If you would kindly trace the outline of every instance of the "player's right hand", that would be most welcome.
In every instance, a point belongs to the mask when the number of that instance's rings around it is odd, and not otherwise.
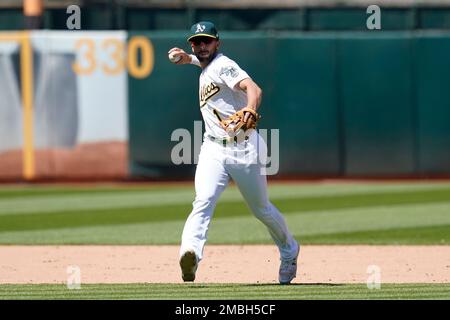
[[[181,59],[178,61],[174,63],[176,64],[190,64],[191,62],[191,58],[189,54],[188,54],[182,49],[175,47],[168,51],[168,54],[174,53],[178,56],[181,56]]]

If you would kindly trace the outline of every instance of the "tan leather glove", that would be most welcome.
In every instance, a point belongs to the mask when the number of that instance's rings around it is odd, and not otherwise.
[[[257,124],[261,117],[255,110],[247,107],[246,107],[233,114],[227,119],[221,120],[221,124],[224,129],[228,132],[233,131],[231,132],[236,132],[240,129],[245,131],[249,129],[255,129],[257,126]]]

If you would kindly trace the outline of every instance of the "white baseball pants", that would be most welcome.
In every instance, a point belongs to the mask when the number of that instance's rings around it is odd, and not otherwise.
[[[282,259],[290,259],[295,258],[298,248],[298,244],[289,232],[283,216],[273,204],[269,201],[267,193],[267,179],[265,173],[265,162],[267,155],[267,147],[265,142],[257,132],[253,130],[247,142],[231,143],[225,146],[222,143],[205,138],[200,151],[195,177],[195,186],[196,196],[193,202],[193,209],[186,221],[183,229],[180,255],[189,250],[193,249],[199,259],[202,259],[204,246],[206,242],[208,229],[216,204],[221,194],[228,184],[231,178],[234,180],[249,207],[256,217],[266,225],[270,234],[278,248]]]

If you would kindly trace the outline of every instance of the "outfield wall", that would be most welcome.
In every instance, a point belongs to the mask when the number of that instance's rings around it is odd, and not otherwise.
[[[437,31],[393,32],[222,32],[222,51],[240,64],[265,91],[261,110],[262,117],[260,129],[279,129],[279,176],[334,176],[347,177],[370,176],[382,177],[446,175],[450,174],[450,32]],[[175,165],[171,156],[177,142],[172,135],[178,129],[186,129],[193,139],[201,136],[198,125],[201,118],[198,103],[198,77],[200,70],[194,66],[176,66],[167,61],[167,52],[173,45],[190,50],[183,31],[125,32],[59,32],[42,31],[23,34],[30,39],[29,57],[32,62],[32,77],[24,77],[22,42],[10,40],[17,34],[0,33],[0,94],[0,180],[30,178],[29,171],[33,169],[32,178],[168,178],[193,177],[195,164]],[[25,78],[32,82],[32,118],[25,117],[23,103],[30,88],[24,85]],[[198,147],[193,140],[189,163],[194,163]],[[269,133],[269,150],[274,141]]]
[[[243,33],[222,32],[222,51],[237,61],[262,87],[264,95],[261,111],[263,117],[260,128],[280,128],[280,175],[325,176],[382,176],[441,175],[450,173],[450,58],[450,32],[384,32],[364,33],[352,32],[330,33],[254,32]],[[190,174],[194,168],[188,167],[182,172],[171,164],[170,151],[175,143],[170,143],[171,132],[176,128],[187,128],[193,133],[193,120],[200,120],[197,98],[199,68],[192,66],[176,66],[167,62],[166,53],[173,45],[188,49],[181,32],[146,32],[129,35],[143,34],[152,40],[155,50],[155,65],[152,75],[145,79],[129,79],[130,139],[130,167],[132,175],[155,176]]]
[[[128,141],[127,114],[127,78],[125,68],[118,64],[115,57],[122,52],[126,37],[126,32],[75,32],[37,31],[33,32],[0,33],[0,133],[0,179],[26,179],[93,178],[125,178],[127,174],[127,145]]]

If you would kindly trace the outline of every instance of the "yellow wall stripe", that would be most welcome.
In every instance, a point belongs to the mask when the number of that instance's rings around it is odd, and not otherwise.
[[[30,36],[29,32],[5,32],[0,34],[0,41],[15,42],[20,44],[21,84],[23,111],[23,175],[24,179],[29,180],[33,179],[35,176],[35,167],[33,133],[33,65],[32,50]]]
[[[12,42],[21,43],[23,36],[23,32],[0,32],[0,41],[5,41],[5,42],[9,41]]]
[[[21,78],[23,109],[23,132],[24,136],[23,155],[23,175],[26,180],[32,180],[35,176],[35,168],[33,131],[33,60],[30,36],[29,32],[24,32],[23,35],[21,45]]]

